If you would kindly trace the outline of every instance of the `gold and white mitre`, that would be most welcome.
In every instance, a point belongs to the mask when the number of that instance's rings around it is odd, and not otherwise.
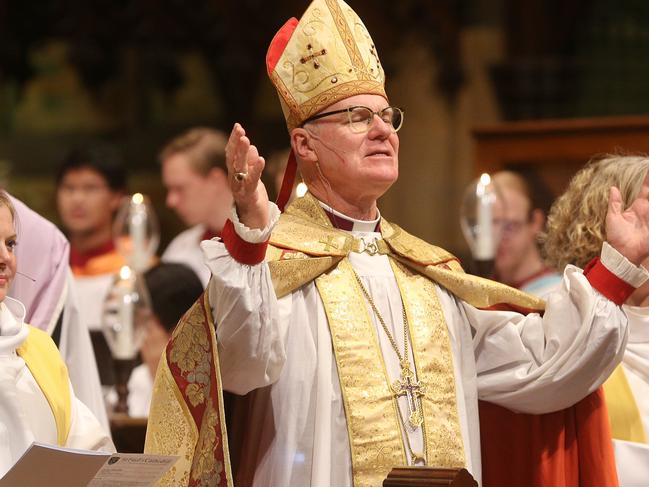
[[[367,29],[356,13],[343,0],[313,0],[299,22],[294,17],[286,22],[274,37],[267,52],[266,61],[269,76],[278,92],[289,131],[325,108],[345,98],[360,94],[377,94],[387,99],[384,87],[385,76],[375,46]]]

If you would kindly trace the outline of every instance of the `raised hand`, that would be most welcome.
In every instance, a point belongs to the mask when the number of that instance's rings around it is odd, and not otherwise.
[[[256,147],[252,145],[243,128],[239,123],[235,123],[225,149],[229,183],[240,221],[250,229],[264,229],[269,223],[269,212],[268,208],[269,198],[265,187],[260,178],[265,164],[264,158],[260,156]]]
[[[639,265],[649,256],[649,184],[646,180],[639,195],[626,210],[623,210],[623,202],[619,189],[615,187],[610,187],[608,210],[606,218],[606,239],[614,248],[634,264]]]

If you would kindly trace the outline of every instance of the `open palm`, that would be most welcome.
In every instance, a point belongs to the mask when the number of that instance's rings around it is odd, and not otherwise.
[[[609,202],[606,220],[607,242],[634,264],[639,265],[649,256],[649,186],[645,183],[639,195],[625,211],[620,192],[617,187],[611,187],[609,194]]]
[[[266,189],[260,178],[265,165],[264,158],[260,156],[256,147],[252,145],[243,128],[240,124],[236,123],[233,128],[225,150],[230,187],[240,221],[249,228],[263,229],[268,225],[269,217],[268,205],[269,201]]]

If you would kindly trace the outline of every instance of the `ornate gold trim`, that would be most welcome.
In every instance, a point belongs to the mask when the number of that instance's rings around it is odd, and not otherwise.
[[[355,487],[375,487],[381,484],[394,465],[405,464],[406,458],[392,392],[390,388],[386,369],[375,328],[370,319],[362,293],[353,276],[353,271],[348,260],[344,259],[331,271],[316,278],[316,285],[323,301],[329,324],[345,408],[352,460],[352,473]]]
[[[426,392],[422,398],[422,405],[424,412],[424,429],[426,433],[428,465],[447,468],[464,467],[466,462],[458,412],[454,365],[450,340],[444,315],[436,293],[435,284],[425,277],[414,273],[390,258],[391,266],[395,275],[406,310],[410,327],[410,336],[417,377],[426,387]]]
[[[223,397],[223,390],[221,382],[220,361],[219,362],[217,340],[215,330],[216,326],[214,322],[209,301],[209,293],[205,292],[203,295],[203,305],[210,334],[210,338],[212,345],[212,359],[216,372],[216,376],[219,383],[217,388],[218,394],[218,408],[220,425],[223,425],[222,430],[225,434],[222,435],[222,446],[224,454],[225,471],[228,486],[233,486],[234,482],[232,472],[227,431],[226,426],[225,409]]]
[[[187,486],[196,444],[198,440],[198,430],[194,423],[190,412],[168,366],[165,353],[163,353],[156,374],[146,434],[144,452],[162,455],[176,455],[180,457],[172,468],[156,483],[156,487],[172,487]]]

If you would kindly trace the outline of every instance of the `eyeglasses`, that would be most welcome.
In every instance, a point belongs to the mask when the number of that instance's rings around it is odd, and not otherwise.
[[[357,133],[364,133],[368,132],[376,114],[385,123],[390,125],[395,133],[400,129],[403,123],[404,113],[400,108],[390,106],[378,111],[374,111],[367,107],[363,106],[353,106],[345,109],[322,113],[313,116],[305,120],[302,124],[302,127],[307,123],[320,119],[327,116],[343,113],[347,113],[349,126],[352,132]]]
[[[528,221],[524,220],[513,220],[499,219],[493,221],[494,226],[499,226],[502,232],[503,236],[510,236],[518,233]]]

